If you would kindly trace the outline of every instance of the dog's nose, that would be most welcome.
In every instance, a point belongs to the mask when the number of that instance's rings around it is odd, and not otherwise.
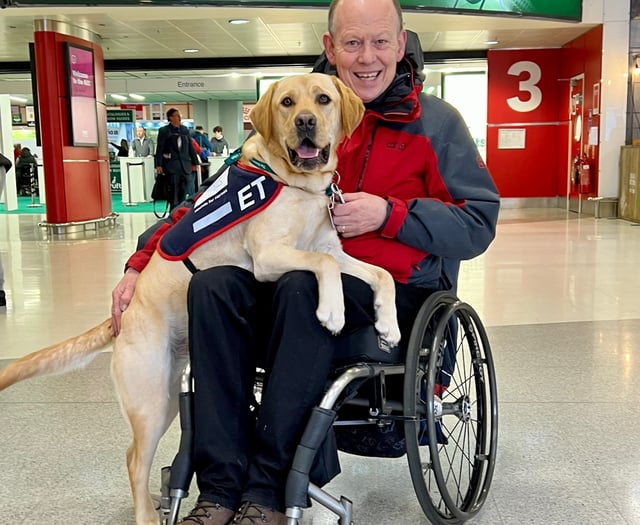
[[[314,115],[310,113],[301,113],[296,117],[295,122],[296,127],[299,131],[304,132],[308,132],[314,130],[316,125],[316,119]]]

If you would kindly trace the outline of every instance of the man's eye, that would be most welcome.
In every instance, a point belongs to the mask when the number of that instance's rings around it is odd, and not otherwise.
[[[293,100],[289,97],[285,97],[281,102],[282,105],[286,107],[289,107],[293,105]]]
[[[350,48],[355,48],[359,47],[360,43],[359,41],[355,40],[350,40],[345,43],[345,47]]]
[[[388,47],[389,43],[389,41],[384,39],[379,39],[374,42],[375,47],[380,48],[384,48]]]
[[[330,97],[328,95],[324,94],[320,94],[317,99],[319,104],[324,105],[326,105],[330,103],[331,101]]]

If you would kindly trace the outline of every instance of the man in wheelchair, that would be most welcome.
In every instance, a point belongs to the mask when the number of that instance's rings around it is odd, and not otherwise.
[[[334,0],[329,7],[328,32],[322,37],[325,51],[314,70],[338,75],[364,101],[367,111],[358,129],[342,144],[338,170],[345,203],[334,206],[333,219],[348,254],[388,269],[396,281],[398,315],[403,338],[399,355],[406,349],[412,327],[424,301],[436,290],[455,291],[460,261],[483,253],[494,237],[499,205],[498,193],[460,114],[440,99],[422,94],[422,53],[415,33],[407,41],[398,0]],[[343,275],[347,325],[337,338],[319,324],[314,313],[318,303],[316,278],[309,273],[294,270],[273,283],[259,283],[249,271],[234,267],[217,267],[194,274],[188,293],[190,359],[195,387],[193,460],[200,494],[197,505],[180,524],[215,525],[265,523],[285,525],[285,485],[298,443],[311,413],[323,396],[338,346],[361,328],[374,326],[374,314],[371,288],[357,278]],[[114,311],[120,312],[133,293],[138,272],[145,265],[133,256],[124,277],[114,291]],[[260,364],[266,372],[257,421],[251,409],[255,371]],[[388,355],[388,349],[381,348],[381,356]]]

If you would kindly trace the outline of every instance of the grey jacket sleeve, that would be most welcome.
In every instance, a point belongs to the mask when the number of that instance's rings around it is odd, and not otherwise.
[[[487,168],[479,153],[462,117],[452,106],[437,98],[422,96],[424,128],[437,158],[438,172],[443,184],[451,198],[451,203],[439,199],[419,198],[408,202],[408,214],[397,235],[400,241],[434,255],[444,258],[461,260],[470,259],[484,252],[495,236],[500,201],[498,192]]]

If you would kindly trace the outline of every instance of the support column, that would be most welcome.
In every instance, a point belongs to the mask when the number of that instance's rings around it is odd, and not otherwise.
[[[15,164],[13,154],[12,123],[11,116],[11,108],[9,95],[0,95],[0,151],[11,160],[14,165],[6,174],[6,185],[4,192],[0,193],[0,202],[4,202],[6,210],[17,210],[17,195],[15,171]]]
[[[35,52],[38,105],[47,199],[47,221],[43,225],[60,227],[80,223],[100,223],[114,218],[111,208],[104,83],[104,62],[102,49],[97,42],[99,37],[88,31],[63,22],[48,20],[35,20]],[[81,80],[87,88],[93,81],[95,89],[95,107],[97,118],[97,145],[91,144],[96,142],[95,137],[91,137],[92,126],[88,124],[87,145],[73,145],[72,134],[73,124],[70,110],[72,99],[69,89],[71,83],[66,61],[74,59],[65,56],[68,43],[93,52],[93,78],[86,78],[76,73],[73,77]],[[94,110],[90,98],[84,98],[82,102],[89,105],[87,111]]]

